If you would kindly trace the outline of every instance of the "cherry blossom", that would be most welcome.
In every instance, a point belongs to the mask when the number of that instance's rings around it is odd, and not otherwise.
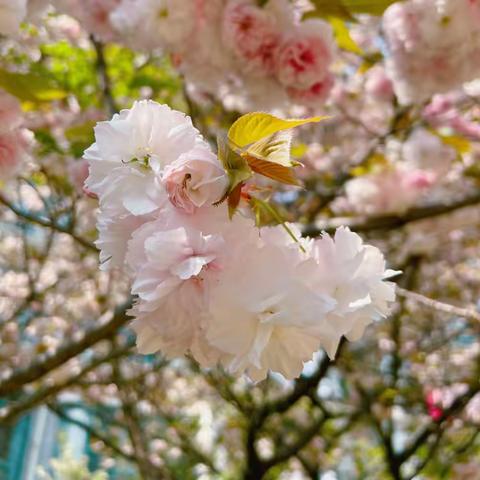
[[[410,0],[406,2],[396,3],[389,7],[383,16],[383,25],[390,48],[390,54],[387,61],[388,72],[393,82],[396,94],[401,102],[406,104],[425,100],[436,93],[443,93],[460,86],[465,82],[472,80],[478,76],[479,70],[477,59],[480,51],[480,5],[476,2],[468,0]]]

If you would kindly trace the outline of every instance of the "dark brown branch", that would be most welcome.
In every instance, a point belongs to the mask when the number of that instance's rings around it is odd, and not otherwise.
[[[299,433],[295,442],[288,445],[281,446],[276,453],[271,459],[264,461],[264,467],[267,471],[274,466],[286,461],[302,450],[318,433],[323,424],[328,420],[329,417],[321,416],[318,420],[314,421],[309,427]]]
[[[416,436],[409,446],[405,448],[403,452],[397,455],[398,460],[402,463],[409,459],[428,439],[433,434],[437,433],[441,428],[443,423],[450,417],[461,411],[466,405],[480,390],[480,384],[471,385],[466,393],[457,397],[449,408],[445,409],[439,419],[430,423],[418,432]]]
[[[91,329],[84,333],[81,339],[74,341],[68,342],[51,355],[38,359],[28,366],[22,369],[16,371],[9,377],[0,382],[0,397],[8,396],[17,392],[26,384],[39,379],[72,358],[83,352],[97,343],[102,340],[112,338],[118,329],[122,327],[128,322],[129,318],[125,312],[130,308],[130,302],[117,308],[111,320],[106,323],[101,324]]]
[[[81,369],[78,373],[63,380],[39,389],[29,396],[11,405],[0,411],[0,422],[4,424],[11,422],[23,413],[37,406],[49,398],[74,385],[85,375],[107,361],[117,358],[126,354],[131,348],[133,344],[128,344],[120,348],[115,349],[103,355],[98,355],[85,365]]]
[[[432,218],[455,211],[468,206],[476,205],[480,203],[480,190],[461,199],[449,203],[420,207],[412,208],[402,215],[382,215],[366,217],[365,216],[353,217],[340,217],[318,222],[314,225],[305,226],[303,233],[304,235],[314,237],[320,235],[323,231],[328,232],[332,232],[340,226],[347,226],[352,230],[358,232],[365,232],[381,230],[388,230],[401,227],[413,222],[423,219]]]
[[[258,415],[257,421],[261,424],[270,415],[276,413],[282,413],[286,411],[292,406],[301,398],[307,395],[316,388],[321,380],[326,374],[329,368],[334,362],[329,359],[327,355],[324,355],[320,361],[314,373],[309,376],[302,376],[296,380],[294,389],[290,394],[268,402],[262,406],[257,415]],[[345,341],[342,339],[337,352],[337,358]]]
[[[99,77],[99,81],[104,103],[112,116],[119,111],[119,110],[114,99],[111,87],[111,80],[108,71],[107,63],[105,57],[103,44],[95,39],[93,35],[90,38],[95,50],[97,58],[96,66]]]

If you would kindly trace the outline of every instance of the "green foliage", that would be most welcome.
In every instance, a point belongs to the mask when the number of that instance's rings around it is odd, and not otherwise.
[[[58,43],[43,45],[41,49],[43,60],[36,68],[42,71],[43,75],[50,75],[52,79],[58,83],[65,92],[75,95],[81,107],[86,107],[92,105],[92,98],[96,100],[95,93],[98,89],[97,87],[98,81],[94,66],[95,56],[93,50],[89,49],[84,49],[70,44],[65,41],[58,42]]]
[[[111,80],[113,96],[118,99],[127,100],[125,103],[129,106],[130,102],[142,96],[142,89],[147,88],[151,90],[150,98],[169,104],[174,108],[180,103],[180,97],[182,93],[182,84],[181,79],[175,71],[167,58],[154,58],[139,54],[118,45],[108,45],[105,49],[105,59],[108,66],[108,73]]]
[[[36,103],[48,102],[54,100],[63,99],[68,94],[58,86],[54,79],[45,74],[29,73],[18,73],[10,72],[0,68],[0,87],[2,88],[22,101]]]
[[[87,147],[91,145],[94,141],[94,127],[96,122],[92,121],[88,121],[82,124],[76,125],[71,127],[65,131],[65,136],[70,143],[70,149],[72,154],[77,158],[82,157],[83,153]]]

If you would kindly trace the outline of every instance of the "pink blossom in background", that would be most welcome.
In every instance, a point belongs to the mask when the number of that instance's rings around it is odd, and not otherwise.
[[[333,75],[328,73],[323,79],[324,80],[315,83],[307,89],[298,89],[294,87],[288,87],[287,92],[292,101],[295,103],[307,106],[313,106],[324,103],[328,97],[335,82]]]
[[[388,77],[383,67],[378,65],[373,67],[367,72],[366,77],[365,89],[368,94],[380,100],[385,101],[392,101],[394,93],[393,86],[391,81]]]
[[[83,159],[77,159],[70,162],[68,166],[68,174],[71,182],[74,187],[79,194],[84,194],[93,198],[97,198],[95,194],[87,189],[84,184],[89,174],[89,165],[87,160]]]
[[[352,209],[360,213],[372,214],[401,213],[413,206],[441,181],[456,157],[456,153],[454,149],[446,145],[436,136],[423,129],[415,129],[401,147],[400,159],[392,158],[388,165],[380,166],[372,172],[349,181],[345,184],[346,196],[349,204]]]
[[[317,20],[307,20],[291,31],[286,33],[276,57],[276,76],[282,85],[297,89],[307,89],[323,81],[329,75],[329,68],[333,59],[333,52],[334,44],[331,28],[325,22]]]
[[[386,10],[383,17],[383,26],[390,50],[387,60],[387,71],[393,82],[396,95],[402,103],[407,104],[425,100],[434,94],[446,92],[460,86],[464,83],[477,77],[480,72],[480,7],[478,3],[467,0],[410,0],[406,2],[395,3]]]
[[[115,40],[117,35],[110,21],[110,12],[114,10],[119,4],[121,0],[54,0],[52,2],[58,11],[71,15],[77,19],[87,31],[92,33],[97,39],[107,42]]]
[[[16,174],[29,157],[29,151],[33,138],[32,132],[24,129],[17,129],[9,132],[0,133],[0,180],[8,180]]]
[[[476,118],[471,118],[472,113],[475,117],[476,108],[471,110],[469,119],[462,111],[459,104],[463,98],[457,93],[451,94],[435,95],[430,102],[424,109],[422,113],[423,117],[434,127],[448,127],[457,133],[471,139],[480,140],[480,127]]]
[[[435,389],[427,393],[425,400],[426,405],[429,416],[435,421],[441,420],[443,413],[443,409],[441,405],[442,395],[440,390]]]
[[[21,108],[20,103],[17,99],[8,93],[0,89],[0,133],[12,130],[20,126],[22,122],[22,112]]]
[[[223,26],[223,38],[248,71],[254,74],[270,74],[274,72],[276,51],[279,45],[281,34],[277,29],[275,19],[272,14],[265,9],[260,8],[248,0],[235,0],[228,3],[224,13]]]

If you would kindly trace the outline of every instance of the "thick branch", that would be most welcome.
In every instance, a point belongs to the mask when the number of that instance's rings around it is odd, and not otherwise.
[[[295,442],[288,445],[285,445],[278,449],[277,453],[270,459],[264,462],[264,464],[266,471],[276,465],[286,461],[302,450],[318,433],[322,426],[329,417],[322,416],[321,418],[315,421],[307,428],[303,431],[300,432]]]
[[[80,340],[68,342],[51,355],[39,359],[35,361],[27,367],[16,371],[0,383],[0,397],[11,395],[30,382],[37,380],[61,365],[94,345],[100,341],[105,339],[112,338],[117,330],[126,324],[129,319],[126,312],[130,306],[130,302],[117,309],[110,321],[99,325],[85,333]]]
[[[130,343],[126,345],[102,355],[98,355],[85,365],[81,369],[78,373],[63,380],[55,382],[53,385],[49,385],[37,390],[29,396],[0,411],[0,422],[5,423],[12,422],[21,414],[39,405],[45,400],[74,385],[85,375],[99,366],[108,361],[126,354],[132,346]]]
[[[314,225],[304,227],[303,234],[313,237],[320,235],[323,231],[332,232],[340,226],[347,226],[354,231],[359,232],[382,230],[388,230],[401,227],[412,222],[424,219],[431,218],[452,212],[465,207],[475,205],[480,203],[480,190],[463,198],[449,203],[435,205],[423,207],[412,208],[402,215],[382,215],[367,217],[363,216],[355,217],[340,217],[318,222]]]

